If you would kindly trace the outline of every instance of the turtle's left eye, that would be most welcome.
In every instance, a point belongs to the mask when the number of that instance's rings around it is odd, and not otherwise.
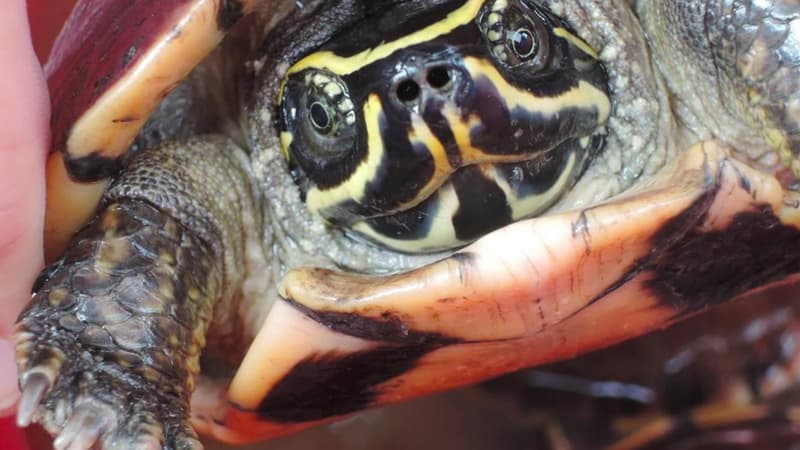
[[[510,33],[508,38],[509,42],[509,46],[514,52],[519,59],[528,59],[535,55],[538,47],[538,42],[530,29],[522,27]]]

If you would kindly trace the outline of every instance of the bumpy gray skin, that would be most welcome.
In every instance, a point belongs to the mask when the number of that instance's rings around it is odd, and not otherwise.
[[[196,448],[200,445],[188,422],[190,397],[203,357],[234,370],[276,296],[275,285],[289,267],[310,265],[366,272],[387,272],[412,268],[443,255],[411,256],[389,252],[352,240],[342,231],[328,228],[306,212],[281,156],[271,117],[279,81],[289,66],[290,54],[280,58],[240,49],[257,48],[262,33],[254,19],[165,103],[139,141],[141,148],[106,194],[97,219],[78,236],[64,258],[46,270],[30,307],[23,314],[16,334],[23,394],[20,416],[24,421],[35,417],[58,436],[58,445],[88,448],[96,439],[105,447]],[[761,135],[764,126],[788,131],[790,147],[795,149],[800,103],[797,84],[799,35],[784,22],[800,18],[800,6],[787,0],[776,0],[766,12],[747,0],[642,0],[639,5],[623,0],[550,0],[542,2],[567,19],[600,54],[609,71],[615,111],[608,125],[608,145],[575,188],[554,207],[556,211],[604,200],[647,178],[690,142],[715,136],[765,167],[777,165]],[[300,25],[318,2],[305,2],[306,9],[297,11],[289,0],[265,6],[264,18],[293,14],[291,21]],[[189,115],[180,130],[172,129],[168,118],[178,113]]]

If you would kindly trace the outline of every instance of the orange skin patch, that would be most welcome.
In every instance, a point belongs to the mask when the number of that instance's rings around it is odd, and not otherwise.
[[[202,427],[221,439],[239,442],[260,440],[335,418],[338,410],[332,406],[329,419],[282,423],[265,419],[271,412],[264,409],[277,386],[285,386],[297,368],[324,355],[341,361],[371,349],[413,349],[425,344],[418,336],[446,337],[416,358],[408,368],[359,392],[373,407],[477,382],[509,371],[566,358],[650,332],[728,299],[685,298],[696,303],[682,306],[657,288],[665,275],[658,272],[659,262],[635,271],[654,252],[677,252],[699,236],[728,231],[743,217],[757,216],[768,210],[800,246],[796,208],[784,206],[785,194],[777,180],[731,159],[725,150],[712,142],[695,146],[644,186],[606,204],[583,210],[519,222],[488,235],[450,258],[407,273],[380,277],[369,277],[310,268],[291,271],[280,286],[282,299],[272,310],[229,389],[230,412],[214,427]],[[796,273],[769,282],[784,282],[796,278]]]

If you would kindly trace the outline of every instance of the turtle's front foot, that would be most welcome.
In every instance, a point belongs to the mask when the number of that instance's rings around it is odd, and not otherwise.
[[[177,222],[145,202],[131,201],[109,205],[97,220],[81,233],[65,256],[42,274],[30,306],[23,313],[15,331],[18,364],[22,394],[18,415],[18,423],[24,426],[36,420],[56,437],[54,444],[57,449],[83,450],[95,447],[102,448],[185,449],[202,447],[189,422],[189,401],[207,326],[211,316],[211,300],[219,289],[220,280],[207,247]]]

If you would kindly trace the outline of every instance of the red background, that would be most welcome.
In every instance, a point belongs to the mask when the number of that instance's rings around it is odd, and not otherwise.
[[[28,9],[35,50],[42,63],[46,58],[53,41],[58,33],[64,20],[75,2],[75,0],[28,0]]]

